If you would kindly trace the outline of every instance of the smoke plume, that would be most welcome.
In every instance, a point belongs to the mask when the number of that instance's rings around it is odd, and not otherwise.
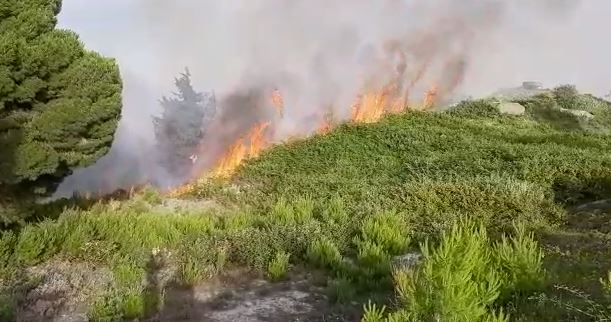
[[[611,90],[611,46],[603,33],[611,28],[611,2],[591,0],[350,0],[307,0],[297,1],[275,0],[103,0],[64,0],[64,11],[59,20],[63,25],[77,31],[91,48],[118,58],[125,81],[124,116],[111,153],[89,169],[79,171],[65,182],[59,192],[109,190],[147,182],[171,182],[169,174],[150,162],[154,138],[149,115],[159,114],[157,99],[171,91],[172,78],[187,65],[191,71],[195,88],[200,91],[214,90],[219,99],[219,116],[201,145],[201,169],[205,170],[214,165],[214,159],[254,125],[276,117],[269,99],[272,91],[277,89],[282,93],[285,109],[273,132],[273,141],[312,133],[329,112],[341,120],[349,118],[355,98],[364,91],[386,88],[390,84],[413,102],[425,100],[427,90],[434,86],[440,103],[467,95],[479,96],[532,79],[551,86],[561,83],[574,83],[583,90],[602,95]]]

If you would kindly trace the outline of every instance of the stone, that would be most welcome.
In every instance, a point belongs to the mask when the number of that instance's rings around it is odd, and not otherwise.
[[[589,119],[593,119],[594,117],[594,115],[586,111],[582,110],[576,110],[561,108],[561,111],[568,113],[581,118]]]
[[[521,115],[525,114],[526,110],[525,107],[518,103],[514,103],[508,102],[510,103],[500,103],[497,108],[498,108],[499,112],[503,114],[514,115]]]
[[[422,254],[418,253],[409,253],[402,255],[394,257],[393,256],[392,262],[392,266],[396,269],[406,270],[407,269],[411,269],[415,267],[419,264],[421,260]]]

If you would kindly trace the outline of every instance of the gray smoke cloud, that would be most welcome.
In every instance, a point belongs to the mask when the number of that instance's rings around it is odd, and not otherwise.
[[[270,117],[269,91],[278,88],[283,95],[286,107],[285,116],[276,126],[273,138],[277,141],[295,135],[306,135],[316,129],[323,115],[331,109],[338,117],[346,119],[356,95],[368,88],[378,88],[394,80],[410,91],[410,97],[420,101],[431,84],[437,84],[444,98],[485,95],[499,88],[518,85],[525,80],[537,80],[551,86],[561,83],[574,83],[582,90],[602,95],[611,90],[611,43],[605,40],[605,32],[611,29],[611,2],[603,0],[357,0],[223,0],[65,0],[60,25],[76,30],[89,47],[118,59],[125,81],[123,118],[111,153],[89,169],[79,170],[60,187],[59,195],[75,191],[107,191],[140,183],[153,182],[160,185],[172,181],[160,167],[151,163],[154,141],[150,115],[159,113],[157,99],[171,91],[172,79],[187,65],[191,71],[196,89],[203,91],[214,90],[219,98],[220,120],[209,130],[215,133],[202,143],[202,168],[211,167],[218,154],[253,125]]]

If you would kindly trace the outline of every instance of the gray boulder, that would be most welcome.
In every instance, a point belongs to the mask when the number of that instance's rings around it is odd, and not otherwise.
[[[508,102],[504,103],[500,103],[497,108],[499,109],[500,113],[504,114],[515,115],[521,115],[525,114],[526,110],[525,107],[517,103]]]

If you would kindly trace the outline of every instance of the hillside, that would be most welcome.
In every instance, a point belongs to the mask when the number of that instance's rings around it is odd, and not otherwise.
[[[93,202],[85,200],[64,201],[36,208],[37,219],[2,235],[0,242],[1,291],[0,317],[24,321],[51,316],[99,321],[143,320],[218,321],[244,320],[261,321],[409,321],[605,321],[611,316],[611,104],[595,97],[574,93],[567,87],[520,99],[525,115],[501,115],[497,100],[467,101],[440,113],[411,112],[389,116],[374,124],[344,124],[327,134],[279,145],[243,165],[231,179],[204,178],[193,184],[181,198],[171,198],[147,189],[116,200]]]

